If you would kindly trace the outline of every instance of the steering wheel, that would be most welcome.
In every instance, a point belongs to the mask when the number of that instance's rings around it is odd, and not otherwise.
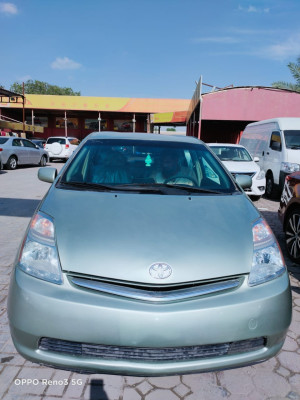
[[[164,182],[164,184],[167,184],[173,181],[173,182],[182,179],[186,181],[188,181],[192,183],[191,187],[192,186],[198,186],[198,184],[194,178],[187,176],[173,176],[175,177],[167,178]],[[186,184],[188,185],[190,183],[183,183],[181,184]]]

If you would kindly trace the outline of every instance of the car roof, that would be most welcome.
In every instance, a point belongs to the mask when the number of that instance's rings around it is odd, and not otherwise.
[[[172,142],[193,143],[198,144],[203,142],[196,138],[187,136],[171,135],[166,135],[147,133],[122,132],[106,131],[104,132],[94,132],[90,134],[86,137],[87,140],[92,139],[113,139],[144,140],[150,141],[152,140],[166,142]]]
[[[245,148],[245,147],[239,144],[225,143],[207,143],[208,146],[212,147],[221,146],[232,147],[236,147]]]
[[[48,139],[46,140],[55,138],[66,139],[66,138],[69,139],[76,139],[76,137],[74,137],[66,136],[68,137],[64,136],[51,136],[47,138]]]

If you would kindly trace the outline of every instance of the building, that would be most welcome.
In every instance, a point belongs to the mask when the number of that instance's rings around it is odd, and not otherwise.
[[[12,125],[18,121],[25,121],[24,128],[28,137],[36,136],[43,137],[69,135],[82,139],[91,132],[100,130],[148,132],[159,131],[161,126],[186,126],[187,135],[197,137],[206,142],[221,142],[238,143],[243,130],[248,123],[276,117],[300,117],[300,93],[288,90],[265,87],[232,87],[213,91],[209,93],[202,94],[201,82],[199,83],[191,100],[179,99],[110,98],[106,97],[32,95],[26,95],[25,99],[12,97],[9,101],[5,102],[0,92],[0,125],[5,124],[6,128],[18,129]],[[19,132],[23,129],[20,122],[18,126]]]
[[[72,96],[32,95],[29,94],[25,96],[24,117],[26,123],[25,130],[28,136],[36,136],[43,137],[67,135],[76,137],[82,139],[91,132],[99,130],[149,132],[151,131],[151,125],[150,116],[152,113],[169,112],[187,110],[190,101],[177,99],[157,99],[123,98]],[[0,119],[10,121],[22,121],[23,106],[21,101],[0,102]],[[36,132],[41,126],[43,131]],[[6,122],[6,128],[10,126]]]

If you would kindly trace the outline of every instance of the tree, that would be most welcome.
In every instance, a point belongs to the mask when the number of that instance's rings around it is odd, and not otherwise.
[[[289,83],[280,81],[272,83],[272,86],[278,88],[288,89],[300,92],[300,57],[298,57],[297,62],[298,63],[293,63],[291,62],[287,65],[296,81],[296,83]]]
[[[79,96],[82,94],[79,92],[74,92],[71,88],[65,87],[60,87],[56,85],[52,85],[45,82],[40,81],[36,80],[35,81],[31,80],[27,80],[24,84],[24,88],[25,94],[35,94],[58,95],[66,95]],[[22,84],[18,82],[16,82],[11,85],[10,90],[14,92],[22,94],[23,91]]]

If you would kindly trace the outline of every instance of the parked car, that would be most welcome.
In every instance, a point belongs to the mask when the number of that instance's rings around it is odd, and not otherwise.
[[[2,162],[7,169],[16,169],[20,165],[29,165],[34,164],[38,165],[45,166],[48,160],[48,152],[42,149],[27,139],[22,138],[10,137],[0,137],[0,149]]]
[[[260,168],[257,164],[259,158],[253,159],[245,147],[237,144],[220,144],[210,143],[209,145],[212,150],[219,158],[234,177],[237,175],[246,175],[252,178],[252,183],[250,187],[244,189],[247,194],[254,200],[258,200],[265,192],[266,181],[265,177],[265,173]]]
[[[63,137],[49,137],[45,145],[45,150],[47,150],[49,154],[49,158],[51,162],[53,160],[56,159],[62,159],[67,160],[77,148],[77,147],[80,142],[77,138],[73,137],[65,137],[61,136]]]
[[[44,148],[46,143],[46,139],[32,139],[31,141],[35,144],[41,148],[45,149]]]
[[[289,257],[296,263],[300,264],[300,240],[299,242],[300,234],[300,172],[296,172],[291,174],[286,177],[283,191],[281,197],[279,210],[278,211],[279,217],[282,223],[285,234],[285,239],[286,247]]]
[[[125,375],[165,375],[207,371],[242,366],[268,359],[276,354],[282,347],[291,318],[291,295],[287,271],[277,242],[269,226],[241,188],[251,182],[249,177],[237,176],[236,182],[206,145],[195,138],[131,133],[104,132],[88,135],[70,161],[58,176],[55,168],[39,168],[39,179],[53,184],[33,216],[20,249],[12,276],[8,299],[8,314],[12,338],[17,349],[26,359],[57,368]],[[131,150],[124,154],[124,147]]]
[[[259,157],[259,165],[266,175],[266,196],[270,198],[279,197],[283,188],[285,177],[293,172],[300,170],[300,118],[276,118],[265,120],[247,125],[241,137],[240,144],[246,147],[253,157]]]

